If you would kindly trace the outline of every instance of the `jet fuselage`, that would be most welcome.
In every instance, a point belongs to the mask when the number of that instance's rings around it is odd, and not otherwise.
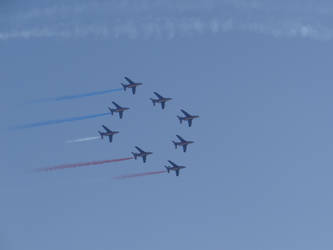
[[[114,112],[122,112],[130,109],[126,107],[121,107],[123,108],[110,109]]]
[[[174,171],[186,168],[185,166],[174,166],[172,167],[168,167],[169,170],[173,170]]]
[[[180,117],[184,120],[192,120],[200,117],[201,116],[195,115],[194,116]]]
[[[178,146],[183,146],[188,145],[194,143],[194,141],[187,141],[183,142],[176,142],[174,143]]]
[[[161,103],[166,102],[172,100],[172,98],[163,98],[159,99],[152,99],[153,101],[157,103]]]
[[[144,84],[142,83],[132,83],[125,85],[127,89],[128,88],[133,88]]]
[[[142,157],[147,156],[153,153],[151,152],[144,152],[140,153],[133,153],[138,157]]]
[[[102,132],[100,133],[104,136],[110,136],[116,134],[120,133],[118,132],[120,131],[112,131],[110,132]]]

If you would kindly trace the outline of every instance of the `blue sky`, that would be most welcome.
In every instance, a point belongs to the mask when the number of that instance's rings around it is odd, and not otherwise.
[[[6,3],[0,12],[0,67],[2,127],[0,182],[0,249],[10,250],[23,249],[121,249],[273,249],[332,249],[332,242],[331,155],[333,138],[331,108],[332,23],[330,19],[333,6],[329,1],[226,1],[151,1],[36,1]],[[106,165],[35,174],[28,173],[31,169],[68,163],[128,157],[136,144],[153,153],[146,164],[135,160]],[[122,120],[109,116],[63,124],[11,131],[7,127],[27,123],[106,112],[112,101],[131,107]],[[59,102],[23,104],[31,100],[119,88],[124,75],[144,83],[135,96],[122,92]],[[169,159],[187,166],[180,177],[166,174],[118,181],[112,178],[119,175],[161,170]],[[121,132],[112,144],[100,140],[67,144],[67,140],[95,136],[102,123]],[[176,116],[181,108],[200,115],[191,128],[179,125]],[[152,91],[175,98],[164,111],[151,105]],[[175,150],[171,142],[177,133],[194,142],[185,154]]]

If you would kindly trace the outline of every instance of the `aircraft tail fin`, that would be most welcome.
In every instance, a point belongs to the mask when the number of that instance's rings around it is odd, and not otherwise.
[[[177,148],[177,143],[174,141],[172,141],[175,147],[176,150]]]
[[[168,166],[165,166],[166,169],[169,174],[170,172],[170,170]]]
[[[123,87],[124,91],[126,91],[127,87],[128,86],[122,83],[121,84]]]
[[[137,153],[136,155],[133,151],[132,154],[135,160],[137,159]]]
[[[156,101],[152,98],[150,98],[154,106],[156,105]]]
[[[98,131],[99,135],[100,133],[101,138],[102,140],[104,136],[102,132]]]
[[[182,118],[183,117],[177,116],[180,122],[181,124],[183,120]]]
[[[112,108],[108,107],[108,108],[111,113],[112,116],[114,112],[114,110]]]

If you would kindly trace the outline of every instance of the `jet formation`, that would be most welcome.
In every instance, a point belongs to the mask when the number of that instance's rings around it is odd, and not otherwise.
[[[157,98],[150,98],[154,106],[157,104],[161,104],[161,107],[164,111],[167,102],[171,101],[173,98],[168,97],[164,97],[157,92],[153,92]],[[133,96],[134,94],[135,96],[137,87],[143,85],[143,83],[133,81],[127,77],[123,78],[129,83],[127,84],[121,83],[125,92],[128,89],[132,89]],[[177,150],[177,147],[182,147],[184,154],[186,151],[189,144],[193,144],[195,142],[186,140],[179,135],[175,135],[180,141],[172,141],[172,142]],[[114,108],[108,107],[111,114],[118,113],[120,118],[122,120],[124,112],[130,109],[129,107],[123,107],[116,103],[117,102],[112,101],[112,104],[116,107]],[[143,163],[146,163],[147,159],[147,155],[148,156],[154,153],[153,152],[143,151],[140,147],[136,146],[135,147],[138,152],[131,152],[136,161],[139,157],[143,159]],[[192,115],[185,111],[184,109],[179,110],[185,115],[183,116],[177,116],[180,122],[187,121],[190,128],[193,120],[200,117],[197,115]],[[98,132],[103,140],[105,136],[109,138],[109,142],[112,143],[113,141],[113,135],[118,134],[120,131],[113,131],[108,128],[104,125],[101,126],[105,129],[105,132],[98,131]],[[169,174],[171,171],[175,171],[176,176],[179,176],[181,170],[187,167],[179,165],[169,160],[168,161],[172,166],[164,166]]]

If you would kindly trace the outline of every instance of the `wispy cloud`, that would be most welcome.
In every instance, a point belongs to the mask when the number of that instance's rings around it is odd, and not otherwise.
[[[172,39],[176,37],[205,34],[215,34],[232,31],[237,31],[254,32],[260,34],[272,35],[276,37],[292,37],[307,38],[323,40],[330,40],[333,36],[333,31],[326,27],[316,26],[309,24],[304,24],[300,22],[290,22],[273,24],[256,22],[238,22],[232,19],[226,19],[222,20],[218,19],[205,20],[197,18],[182,19],[180,18],[175,18],[171,19],[142,21],[126,21],[114,24],[102,25],[91,25],[62,28],[52,27],[24,29],[22,30],[13,30],[8,32],[0,33],[0,40],[19,39],[46,38],[82,38],[86,37],[103,38],[107,38],[150,39]]]
[[[223,0],[219,1],[211,0],[204,1],[200,0],[196,1],[180,0],[175,4],[165,1],[156,0],[120,1],[99,1],[92,3],[83,2],[75,5],[61,4],[42,9],[33,9],[25,11],[20,11],[13,15],[12,20],[8,25],[7,31],[0,31],[0,40],[44,38],[81,38],[88,37],[99,38],[160,39],[172,39],[176,37],[195,35],[211,35],[229,31],[252,32],[280,37],[292,37],[328,40],[333,39],[333,28],[320,15],[321,8],[317,7],[316,18],[306,15],[297,15],[301,10],[295,11],[289,1],[288,6],[280,4],[267,5],[267,1],[253,0],[246,1],[242,0]],[[312,0],[304,0],[308,9]]]

